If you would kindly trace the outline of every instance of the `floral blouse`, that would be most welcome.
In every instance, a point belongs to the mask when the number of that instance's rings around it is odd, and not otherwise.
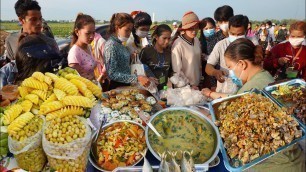
[[[111,36],[107,41],[105,44],[104,53],[104,58],[107,72],[110,79],[117,82],[124,83],[136,83],[137,81],[137,76],[131,74],[130,61],[130,53],[127,48],[123,46],[121,41],[116,37],[115,36]]]

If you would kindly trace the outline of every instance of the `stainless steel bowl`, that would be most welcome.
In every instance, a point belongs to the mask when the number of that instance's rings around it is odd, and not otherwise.
[[[115,121],[111,123],[109,123],[102,127],[102,130],[106,129],[116,123],[125,122],[131,123],[139,126],[140,127],[144,130],[146,129],[140,124],[136,122],[129,120],[117,120],[119,121]],[[102,168],[97,164],[96,165],[96,160],[94,160],[94,158],[90,153],[89,158],[89,160],[92,165],[97,169],[101,171],[104,171],[106,172],[109,171]],[[140,162],[143,158],[142,156],[137,162],[132,165],[133,166],[134,166]],[[95,138],[96,134],[98,134],[98,131],[97,131],[93,134],[92,138]],[[145,150],[146,153],[147,149],[147,147]]]
[[[190,108],[184,107],[169,107],[171,108],[167,108],[158,112],[152,116],[149,122],[151,123],[155,118],[161,115],[166,112],[171,111],[183,110],[184,111],[190,112],[190,114],[194,115],[202,119],[209,124],[212,128],[215,134],[214,136],[215,141],[214,152],[210,158],[205,162],[202,163],[204,164],[208,164],[214,160],[217,155],[219,151],[219,144],[220,142],[218,138],[219,138],[219,133],[216,127],[212,121],[205,115],[198,111]],[[152,147],[149,140],[149,127],[147,126],[145,131],[146,141],[147,145],[149,149],[155,157],[159,160],[161,160],[160,156],[158,154]]]

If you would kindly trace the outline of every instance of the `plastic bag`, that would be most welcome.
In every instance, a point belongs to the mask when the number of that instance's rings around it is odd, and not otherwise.
[[[222,83],[221,93],[231,94],[235,94],[238,90],[238,89],[237,85],[233,83],[232,79],[228,77],[225,77],[225,79],[224,83]]]
[[[144,66],[141,62],[138,55],[136,55],[135,60],[132,61],[131,68],[131,74],[142,75],[142,76],[146,76]]]
[[[189,82],[188,78],[181,72],[182,73],[175,73],[170,79],[171,83],[172,83],[176,86],[174,87],[180,88],[186,86]]]
[[[166,94],[167,96],[167,103],[168,105],[183,106],[201,104],[203,104],[207,102],[207,98],[206,97],[202,95],[201,91],[192,89],[191,90],[190,86],[185,86],[185,87],[173,89],[168,89]]]
[[[69,143],[61,145],[57,145],[48,141],[45,136],[45,134],[43,134],[43,141],[42,139],[43,144],[43,148],[45,152],[47,155],[50,167],[56,170],[61,171],[85,171],[87,163],[90,148],[91,142],[91,130],[88,124],[87,123],[86,119],[80,117],[76,117],[81,120],[86,127],[86,133],[84,137],[83,138],[79,138]],[[44,128],[44,132],[48,125],[51,123],[47,123]]]
[[[8,139],[9,149],[11,153],[13,153],[16,159],[17,163],[19,167],[25,170],[32,171],[41,171],[46,163],[47,159],[42,147],[42,126],[40,131],[39,131],[34,135],[22,141],[19,141],[15,140],[9,136]],[[40,116],[44,121],[42,125],[44,126],[45,122],[45,118],[42,116]]]

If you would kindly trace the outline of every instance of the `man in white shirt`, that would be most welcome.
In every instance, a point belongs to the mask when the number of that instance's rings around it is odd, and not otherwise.
[[[216,92],[220,92],[230,94],[235,93],[238,89],[236,85],[234,84],[233,83],[231,79],[226,77],[228,74],[228,69],[225,63],[224,56],[225,51],[231,42],[235,41],[237,39],[241,38],[245,38],[246,33],[249,20],[247,16],[239,15],[235,15],[229,19],[229,37],[218,42],[215,46],[211,54],[209,55],[206,66],[205,71],[208,75],[213,76],[218,80]],[[258,41],[255,36],[251,38],[247,38],[249,39],[256,45],[258,45]],[[216,64],[220,64],[220,70],[215,69]]]

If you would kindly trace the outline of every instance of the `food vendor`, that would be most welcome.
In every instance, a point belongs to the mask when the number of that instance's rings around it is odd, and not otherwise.
[[[237,94],[245,92],[255,88],[260,90],[267,86],[274,81],[273,77],[267,71],[262,68],[263,52],[261,46],[256,46],[249,40],[245,38],[240,38],[235,41],[229,45],[225,52],[225,61],[226,65],[229,69],[229,76],[232,80],[239,88]],[[226,97],[230,95],[229,94],[214,92],[207,88],[203,88],[202,93],[206,96],[215,99],[222,97]]]
[[[304,21],[300,21],[293,23],[290,27],[290,31],[289,42],[281,43],[275,46],[271,51],[271,57],[266,58],[264,61],[264,68],[270,72],[277,80],[289,78],[302,78],[306,81],[306,46],[302,44],[305,39],[306,31],[306,23]]]

